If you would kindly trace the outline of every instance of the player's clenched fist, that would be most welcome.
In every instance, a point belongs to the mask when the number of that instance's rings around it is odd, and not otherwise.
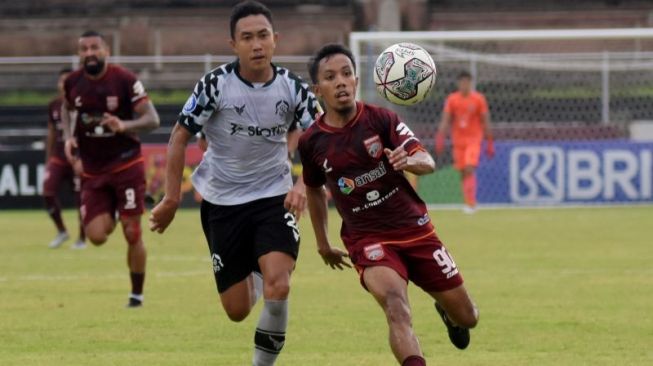
[[[162,201],[154,207],[149,218],[149,227],[151,231],[155,231],[159,233],[163,233],[172,221],[174,218],[177,209],[179,205],[179,202],[164,197]]]
[[[295,216],[298,222],[301,217],[302,213],[306,210],[306,188],[302,180],[300,179],[287,194],[284,203],[284,207],[291,213]]]
[[[392,164],[395,171],[398,171],[406,169],[408,165],[408,153],[404,150],[403,145],[394,150],[391,150],[387,148],[384,149],[384,152],[388,159],[390,164]]]
[[[103,118],[100,124],[105,127],[109,128],[112,132],[117,133],[123,133],[125,130],[125,125],[123,121],[117,117],[108,113],[104,112]]]

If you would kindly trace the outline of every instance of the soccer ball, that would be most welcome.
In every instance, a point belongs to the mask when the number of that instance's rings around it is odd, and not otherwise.
[[[417,45],[409,43],[397,43],[384,50],[376,60],[374,72],[374,79],[377,91],[387,100],[397,105],[412,105],[421,102],[431,90],[436,80],[436,68],[433,60],[427,51]]]

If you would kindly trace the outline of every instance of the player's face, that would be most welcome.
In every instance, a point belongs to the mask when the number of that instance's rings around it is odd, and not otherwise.
[[[461,77],[463,78],[458,79],[458,90],[465,94],[469,93],[471,89],[471,79],[466,77]]]
[[[108,46],[101,37],[91,36],[93,37],[83,37],[79,39],[78,52],[80,58],[80,62],[83,66],[86,73],[94,76],[102,73],[106,66],[106,59],[109,55],[109,51]]]
[[[315,86],[315,91],[318,96],[322,98],[327,107],[336,111],[345,113],[355,107],[355,98],[358,80],[354,72],[354,66],[349,58],[343,54],[334,54],[319,61],[317,80],[318,82]]]
[[[237,21],[233,39],[229,42],[239,59],[240,67],[243,69],[256,72],[264,70],[270,67],[270,63],[275,49],[278,36],[273,30],[272,26],[265,16],[261,14],[244,17]]]
[[[66,78],[68,77],[69,73],[63,73],[59,76],[57,84],[57,88],[60,94],[63,94],[64,92],[64,83]]]

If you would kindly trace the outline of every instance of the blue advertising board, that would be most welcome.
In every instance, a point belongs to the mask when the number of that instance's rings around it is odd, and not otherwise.
[[[480,203],[497,204],[542,205],[598,203],[604,204],[615,203],[638,203],[653,202],[653,143],[641,143],[624,140],[603,140],[601,141],[555,142],[512,142],[496,143],[496,156],[492,159],[483,156],[477,173],[478,181],[478,199]]]

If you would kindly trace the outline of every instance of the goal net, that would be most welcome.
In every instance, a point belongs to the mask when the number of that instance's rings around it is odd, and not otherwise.
[[[596,29],[496,31],[416,32],[359,32],[351,34],[350,45],[356,59],[359,72],[359,97],[368,102],[388,107],[398,113],[433,153],[434,135],[440,120],[445,97],[456,89],[456,77],[462,71],[471,72],[476,90],[487,96],[497,148],[496,158],[490,160],[483,156],[477,172],[479,182],[478,197],[480,205],[530,205],[651,202],[651,144],[647,142],[632,142],[628,126],[634,121],[653,120],[653,29],[637,29]],[[434,89],[424,102],[409,107],[393,106],[376,93],[372,73],[376,58],[386,47],[398,42],[411,42],[421,46],[431,53],[437,67],[437,79]],[[450,145],[446,153],[436,159],[440,168],[435,174],[419,179],[419,193],[430,204],[453,205],[462,204],[459,173],[453,169]]]

